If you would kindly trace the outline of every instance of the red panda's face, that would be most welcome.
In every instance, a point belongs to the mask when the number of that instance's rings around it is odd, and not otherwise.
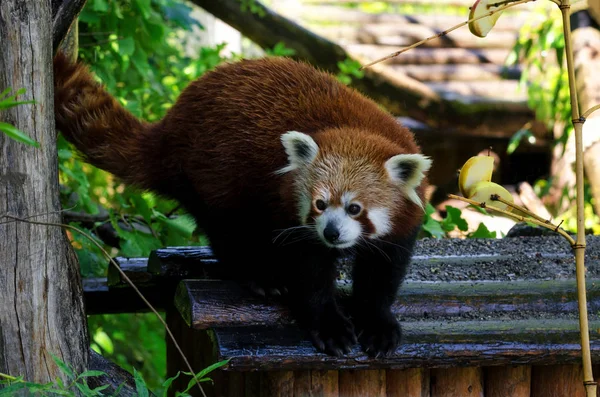
[[[366,241],[386,236],[393,228],[394,217],[406,200],[422,205],[415,190],[419,185],[431,162],[425,157],[419,154],[382,155],[379,150],[372,150],[364,139],[347,142],[352,139],[347,135],[341,135],[344,139],[336,140],[334,136],[326,142],[320,140],[320,146],[308,135],[293,131],[281,136],[290,163],[280,173],[294,171],[296,202],[300,222],[313,230],[325,246],[342,249],[351,247],[362,241]]]

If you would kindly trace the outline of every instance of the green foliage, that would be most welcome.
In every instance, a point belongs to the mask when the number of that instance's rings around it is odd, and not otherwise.
[[[353,78],[360,79],[364,77],[364,72],[360,68],[362,65],[357,60],[347,59],[342,62],[338,62],[337,65],[339,69],[339,73],[336,76],[340,82],[347,85],[351,84]]]
[[[108,384],[91,389],[88,384],[87,379],[91,377],[107,376],[105,372],[94,370],[88,370],[78,374],[68,365],[50,352],[51,357],[62,373],[67,379],[69,383],[65,383],[58,377],[55,382],[39,383],[25,381],[22,376],[16,377],[0,373],[0,396],[28,395],[49,396],[60,396],[75,397],[79,396],[90,397],[109,396],[118,397],[123,385],[119,386],[113,393],[107,394],[105,390],[109,388]],[[150,395],[150,390],[143,376],[134,369],[133,373],[137,395],[141,397],[146,397]],[[212,382],[212,379],[207,376],[213,371],[228,364],[229,360],[225,360],[211,365],[195,375],[199,382]],[[192,378],[183,391],[175,391],[175,397],[190,397],[189,391],[197,385],[193,375],[189,372],[182,373]],[[173,381],[180,376],[180,371],[175,376],[168,379],[161,384],[162,392],[157,394],[166,397]]]
[[[425,214],[422,226],[424,237],[443,238],[449,237],[449,233],[457,231],[462,232],[462,235],[468,238],[495,238],[497,233],[488,230],[485,224],[481,223],[475,231],[468,233],[468,223],[462,216],[461,210],[457,208],[448,205],[445,207],[446,211],[446,216],[440,220],[435,219],[436,210],[429,202],[425,209]],[[477,209],[478,207],[473,207]]]
[[[265,53],[270,56],[283,56],[290,57],[295,55],[296,51],[293,49],[289,48],[284,45],[286,44],[282,42],[278,42],[272,49],[269,49],[265,50]]]
[[[39,144],[25,133],[16,128],[15,126],[9,123],[0,121],[0,132],[2,132],[10,138],[15,140],[35,147],[39,147]],[[25,90],[24,88],[17,90],[17,92],[10,96],[12,89],[8,88],[1,93],[0,94],[0,111],[6,109],[20,105],[29,104],[34,104],[36,101],[17,101],[17,96],[24,94]]]
[[[572,130],[568,80],[564,58],[565,45],[559,9],[553,6],[551,11],[545,6],[537,8],[537,13],[544,15],[544,18],[532,18],[522,27],[516,43],[508,57],[506,63],[510,65],[520,64],[523,68],[520,83],[527,88],[528,104],[535,112],[537,119],[544,121],[551,129],[558,122],[564,123],[565,127],[564,133],[559,142],[564,144]],[[511,143],[510,151],[516,149],[515,143],[528,136],[524,130],[517,132]],[[546,15],[550,12],[550,16]]]
[[[101,354],[123,368],[131,372],[136,369],[142,372],[144,378],[148,380],[150,389],[159,390],[166,371],[166,357],[165,332],[163,326],[153,313],[133,313],[131,314],[102,315],[88,316],[88,325],[90,332],[91,345],[92,349]]]
[[[264,7],[256,0],[241,0],[241,10],[244,12],[249,12],[253,14],[256,14],[257,16],[262,17],[266,16],[266,11]]]

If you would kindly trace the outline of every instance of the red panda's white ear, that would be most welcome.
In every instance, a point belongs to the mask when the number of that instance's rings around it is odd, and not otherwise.
[[[283,173],[288,172],[302,166],[310,164],[317,156],[319,149],[316,143],[309,135],[295,131],[289,131],[281,136],[281,140],[284,147],[285,151],[288,156],[289,164],[277,173]]]
[[[402,186],[409,199],[422,207],[422,203],[415,190],[420,184],[424,177],[424,173],[430,169],[432,163],[431,159],[420,154],[400,154],[392,157],[385,162],[385,167],[391,179]]]

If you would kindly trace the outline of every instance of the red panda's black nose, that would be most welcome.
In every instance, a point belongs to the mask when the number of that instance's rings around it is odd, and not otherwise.
[[[339,239],[340,233],[338,229],[331,223],[328,223],[325,228],[323,233],[324,237],[327,241],[331,243],[335,243]]]

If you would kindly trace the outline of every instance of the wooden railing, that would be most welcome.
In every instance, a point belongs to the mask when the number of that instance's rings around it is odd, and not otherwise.
[[[118,259],[121,266],[143,291],[153,304],[166,311],[169,325],[197,371],[216,361],[230,359],[228,366],[214,375],[215,384],[205,386],[213,396],[274,395],[305,396],[480,396],[577,396],[583,392],[580,379],[580,357],[573,258],[568,245],[561,237],[523,237],[498,240],[419,240],[411,267],[393,310],[403,324],[404,340],[400,348],[388,359],[368,359],[357,346],[347,357],[335,358],[316,352],[302,331],[297,328],[280,302],[256,297],[236,283],[226,280],[226,275],[207,247],[172,248],[153,252],[149,259]],[[105,280],[84,280],[88,313],[144,310],[143,306],[120,277],[111,271]],[[600,361],[600,238],[589,236],[587,249],[588,298],[593,360]],[[168,370],[171,374],[186,368],[168,341]],[[350,287],[341,277],[339,284],[342,302]],[[348,271],[351,261],[341,261],[341,274]]]

